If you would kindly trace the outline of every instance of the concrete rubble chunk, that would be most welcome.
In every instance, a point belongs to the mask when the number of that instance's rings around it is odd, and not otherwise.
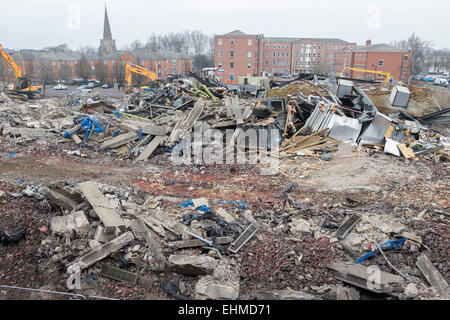
[[[138,139],[139,138],[139,134],[134,132],[128,132],[123,134],[122,134],[106,141],[100,146],[100,150],[111,149],[113,149],[121,146],[127,143]]]
[[[274,300],[321,300],[321,299],[313,295],[299,291],[295,291],[291,289],[286,289],[284,290],[275,290],[271,292],[271,294]]]
[[[230,266],[225,266],[223,262],[215,268],[213,275],[208,275],[201,278],[197,283],[195,287],[195,299],[200,300],[204,300],[208,299],[213,300],[237,300],[240,294],[239,272]]]
[[[96,213],[99,217],[105,227],[105,232],[109,233],[114,231],[116,227],[122,227],[126,224],[124,222],[111,206],[109,200],[105,197],[103,195],[94,182],[90,181],[78,184],[78,187],[83,194],[91,205]]]
[[[446,299],[450,299],[450,288],[447,282],[430,260],[427,256],[422,254],[422,255],[418,257],[416,264],[419,269],[430,284],[438,291],[440,295]]]
[[[405,282],[402,277],[382,271],[381,272],[377,266],[371,266],[367,267],[360,264],[347,265],[343,264],[328,265],[328,267],[332,272],[335,278],[346,283],[377,293],[392,293],[396,288],[405,286]],[[374,272],[380,272],[378,276],[374,276]]]
[[[114,252],[118,251],[124,247],[129,244],[134,240],[134,236],[132,232],[128,232],[103,245],[97,249],[79,258],[72,263],[68,265],[67,272],[70,274],[77,272],[89,267],[99,261],[105,258]]]
[[[84,236],[88,234],[89,230],[89,223],[85,215],[82,211],[77,211],[73,213],[66,216],[57,216],[52,218],[51,223],[51,229],[53,233],[57,235],[71,237],[75,234],[78,236]]]
[[[234,222],[236,221],[234,217],[224,209],[222,208],[218,208],[216,211],[217,214],[222,217],[225,221],[229,223]]]
[[[217,264],[216,260],[210,256],[202,255],[171,255],[168,260],[170,266],[172,270],[178,273],[190,275],[203,275],[212,274]]]

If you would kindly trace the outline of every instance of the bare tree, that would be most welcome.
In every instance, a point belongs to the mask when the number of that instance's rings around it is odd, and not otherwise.
[[[83,55],[96,55],[98,50],[96,48],[89,46],[83,46],[85,47],[80,47],[78,51]]]
[[[38,74],[39,81],[42,86],[43,90],[43,94],[45,95],[46,87],[49,84],[53,83],[56,79],[55,69],[51,66],[50,65],[50,61],[46,59],[45,60],[41,60],[39,61]]]
[[[114,63],[113,70],[114,77],[116,82],[120,84],[118,85],[121,86],[124,84],[125,78],[125,65],[124,61],[121,61],[119,60]]]
[[[83,79],[83,81],[87,81],[89,76],[90,70],[90,65],[85,54],[82,54],[81,59],[76,63],[75,72],[77,76]]]
[[[102,83],[104,83],[105,80],[107,75],[107,70],[104,63],[104,60],[97,60],[95,63],[95,71],[96,79]]]
[[[422,39],[414,33],[406,40],[396,41],[391,42],[392,45],[403,50],[412,52],[411,71],[413,75],[421,73],[424,68],[426,54],[427,56],[432,50],[432,42],[428,41]]]
[[[63,79],[61,80],[69,81],[72,79],[73,73],[71,68],[66,64],[62,64],[61,67],[59,74],[59,78]]]

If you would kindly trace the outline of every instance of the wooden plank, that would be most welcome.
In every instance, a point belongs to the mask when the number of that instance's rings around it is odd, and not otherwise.
[[[139,137],[138,133],[132,132],[127,132],[129,133],[122,134],[106,141],[100,146],[100,150],[109,149],[113,149],[121,146],[131,141],[137,140]]]
[[[91,205],[96,213],[99,217],[105,227],[105,232],[109,233],[114,231],[116,227],[121,227],[125,225],[124,221],[120,217],[115,211],[112,207],[108,199],[105,198],[94,182],[88,181],[77,185],[78,189],[80,190],[87,200]]]
[[[415,156],[414,151],[410,148],[408,146],[407,148],[405,144],[398,144],[397,146],[398,148],[406,159],[415,158]]]
[[[78,144],[79,144],[83,141],[75,134],[74,133],[71,137],[77,145]]]
[[[422,255],[418,257],[416,264],[419,269],[427,280],[433,287],[435,289],[446,299],[450,299],[450,289],[447,282],[430,260],[428,257],[422,254]]]
[[[156,136],[141,153],[134,161],[135,162],[146,160],[147,160],[160,144],[164,141],[164,137],[158,136]]]

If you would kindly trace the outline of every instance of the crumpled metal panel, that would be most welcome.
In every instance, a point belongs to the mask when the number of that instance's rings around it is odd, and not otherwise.
[[[374,119],[369,126],[364,132],[361,136],[359,145],[371,145],[382,144],[384,143],[385,135],[393,120],[386,116],[381,113],[377,112]]]
[[[356,142],[360,134],[362,128],[362,124],[356,119],[351,118],[343,116],[334,115],[334,121],[331,129],[329,133],[329,137],[339,140],[343,141],[351,139]]]
[[[310,117],[308,119],[305,125],[307,129],[310,129],[312,133],[318,132],[326,128],[330,129],[328,132],[330,137],[339,140],[347,140],[352,139],[356,142],[358,138],[361,131],[362,125],[357,119],[355,119],[343,116],[340,116],[330,112],[331,106],[322,106],[321,109],[318,105],[314,110]]]

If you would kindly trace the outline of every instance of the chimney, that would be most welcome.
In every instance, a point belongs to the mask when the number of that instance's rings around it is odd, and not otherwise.
[[[371,40],[367,40],[366,42],[366,46],[371,46],[372,45],[372,41]]]

